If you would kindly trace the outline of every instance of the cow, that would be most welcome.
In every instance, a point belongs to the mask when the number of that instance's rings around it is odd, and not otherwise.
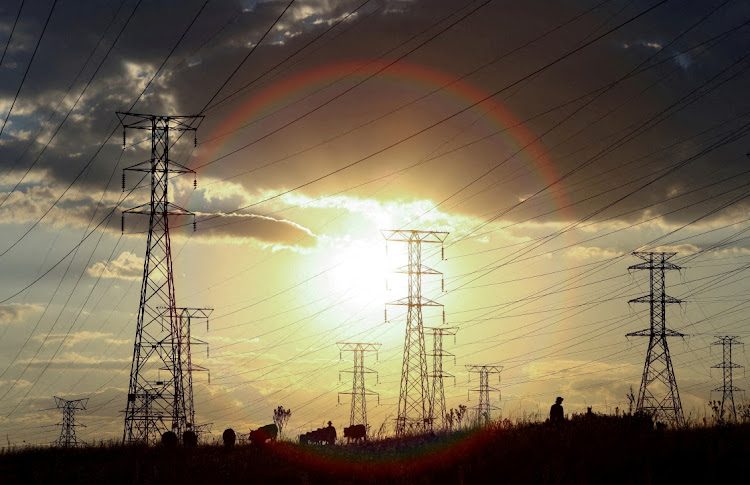
[[[168,448],[173,448],[177,446],[178,442],[178,438],[176,434],[171,431],[167,431],[162,434],[161,439],[162,445]]]
[[[335,428],[329,420],[327,427],[317,429],[301,435],[299,440],[300,444],[327,444],[331,445],[335,444],[336,437],[337,437]]]
[[[275,441],[278,435],[278,428],[276,424],[270,424],[261,427],[256,430],[250,431],[249,438],[251,442],[256,445],[261,445],[265,443],[269,440]]]
[[[350,442],[352,440],[359,441],[366,438],[366,427],[362,423],[357,425],[353,425],[349,427],[344,427],[344,437],[347,438],[347,442]]]
[[[223,432],[222,437],[224,444],[225,447],[231,447],[235,445],[236,439],[236,434],[232,428],[228,428]]]
[[[192,431],[188,430],[183,433],[182,437],[182,441],[185,447],[196,447],[198,442],[198,437],[196,433]]]

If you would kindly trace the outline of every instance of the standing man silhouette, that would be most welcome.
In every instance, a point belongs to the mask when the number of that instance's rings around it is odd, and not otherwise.
[[[564,415],[563,408],[561,404],[564,398],[561,397],[557,397],[555,404],[552,405],[550,411],[550,423],[555,424],[561,424],[564,420]]]

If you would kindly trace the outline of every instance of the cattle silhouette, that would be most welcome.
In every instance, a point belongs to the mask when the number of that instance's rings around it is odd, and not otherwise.
[[[182,439],[184,446],[189,447],[193,447],[197,446],[198,441],[198,437],[196,433],[192,431],[187,431],[183,433]]]
[[[328,426],[311,431],[300,436],[299,439],[300,444],[318,444],[320,445],[325,444],[334,445],[337,436],[335,427],[332,426],[330,420]]]
[[[228,428],[223,432],[222,436],[223,442],[225,447],[231,447],[235,445],[236,439],[236,434],[232,428]]]
[[[359,441],[366,438],[366,427],[362,423],[357,425],[353,425],[349,427],[344,427],[344,437],[347,438],[347,442],[350,442],[352,440]]]
[[[270,424],[259,428],[256,430],[250,431],[249,438],[251,442],[256,445],[261,445],[265,443],[270,440],[274,440],[275,441],[278,435],[278,428],[276,424]]]
[[[169,448],[173,448],[177,446],[178,441],[178,437],[175,433],[171,431],[166,431],[168,432],[163,433],[161,437],[162,445]]]

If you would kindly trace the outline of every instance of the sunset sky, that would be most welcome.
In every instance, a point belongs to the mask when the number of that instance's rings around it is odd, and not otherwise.
[[[121,169],[149,159],[148,132],[128,131],[125,150],[116,110],[169,115],[206,115],[196,132],[177,140],[170,157],[198,173],[172,179],[171,201],[196,213],[197,232],[186,218],[173,221],[172,243],[177,306],[214,308],[209,328],[197,324],[192,331],[211,348],[194,348],[194,360],[211,371],[193,375],[198,423],[212,423],[216,437],[228,426],[242,432],[271,422],[273,408],[281,405],[293,411],[286,433],[290,437],[331,422],[348,426],[349,401],[337,393],[351,391],[351,355],[340,355],[336,342],[376,342],[383,345],[366,362],[380,377],[367,376],[369,388],[380,396],[367,402],[370,425],[392,431],[397,409],[405,320],[402,307],[390,307],[384,322],[385,303],[406,296],[405,276],[390,271],[407,263],[406,244],[385,243],[381,229],[446,231],[443,261],[439,245],[425,245],[423,262],[445,276],[424,277],[423,295],[444,304],[447,325],[460,327],[455,339],[446,337],[444,369],[456,377],[445,381],[448,407],[477,406],[477,376],[468,377],[465,365],[503,365],[493,417],[519,418],[547,410],[562,395],[566,412],[627,410],[626,392],[640,384],[648,339],[624,336],[649,327],[648,305],[627,303],[649,292],[648,271],[629,271],[636,250],[678,252],[672,261],[685,269],[667,273],[667,293],[685,302],[667,308],[668,327],[687,335],[669,341],[685,415],[701,419],[721,382],[721,348],[711,345],[717,335],[750,336],[746,315],[749,301],[750,117],[750,3],[739,1],[613,0],[504,2],[497,0],[209,0],[8,0],[0,3],[0,290],[0,439],[11,444],[54,442],[60,432],[53,397],[90,398],[78,436],[86,441],[121,437],[146,244],[144,220],[128,215],[121,235],[121,211],[148,202],[149,189],[131,172],[122,191]],[[426,308],[425,326],[442,324],[442,311]],[[741,368],[735,374],[735,386],[750,390],[750,379]],[[734,350],[734,363],[750,366],[742,346]]]

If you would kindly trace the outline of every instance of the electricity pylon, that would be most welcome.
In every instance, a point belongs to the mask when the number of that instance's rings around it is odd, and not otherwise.
[[[84,442],[77,439],[75,427],[85,427],[85,425],[78,423],[75,418],[76,411],[81,410],[85,410],[88,402],[89,398],[73,400],[67,400],[54,396],[55,401],[57,408],[63,410],[63,418],[61,423],[57,423],[61,426],[61,432],[59,438],[55,442],[56,445],[66,447],[73,447],[86,444]]]
[[[644,263],[630,266],[628,270],[650,270],[650,294],[630,300],[629,303],[650,303],[650,328],[627,334],[627,336],[636,336],[649,337],[649,343],[635,412],[647,414],[657,421],[679,424],[683,422],[683,412],[675,376],[667,343],[667,337],[685,337],[682,333],[666,328],[666,305],[682,301],[665,294],[665,270],[679,270],[680,267],[667,261],[677,253],[671,252],[634,252],[633,255],[642,259]]]
[[[397,273],[408,274],[408,296],[386,304],[407,306],[407,314],[398,413],[396,420],[396,434],[402,435],[408,432],[422,432],[430,428],[428,368],[426,355],[422,313],[422,307],[427,306],[443,307],[444,306],[421,295],[422,275],[438,275],[442,273],[422,265],[422,243],[443,243],[448,232],[401,230],[381,231],[386,241],[397,242],[406,242],[408,246],[408,264],[396,270]]]
[[[150,202],[123,212],[123,232],[125,213],[148,215],[149,224],[132,364],[125,416],[123,439],[125,443],[133,442],[156,443],[162,432],[173,431],[180,439],[188,423],[180,340],[180,322],[176,305],[172,264],[170,232],[170,218],[195,215],[169,201],[169,178],[171,174],[185,174],[193,171],[169,159],[170,144],[175,141],[170,138],[170,134],[196,130],[190,124],[202,116],[165,116],[118,112],[118,116],[123,127],[123,143],[126,129],[148,130],[151,134],[151,158],[124,170],[144,173],[150,183]],[[125,184],[125,173],[123,173],[123,191]],[[160,376],[165,371],[166,377]]]
[[[471,392],[479,392],[480,396],[479,404],[475,407],[477,419],[477,423],[488,424],[491,418],[491,413],[492,409],[500,409],[490,403],[490,391],[498,393],[498,400],[501,399],[500,389],[489,386],[489,378],[490,374],[498,374],[498,385],[500,382],[500,374],[503,368],[502,366],[490,365],[465,365],[466,368],[469,373],[469,380],[472,373],[479,373],[480,379],[480,384],[479,389],[469,389],[468,393],[469,400]]]
[[[720,417],[722,420],[727,412],[731,420],[736,421],[737,419],[734,397],[734,391],[741,391],[743,390],[733,385],[733,369],[743,367],[740,365],[732,362],[732,346],[735,344],[743,344],[739,341],[737,336],[715,336],[718,340],[710,345],[721,345],[723,358],[721,363],[711,367],[723,369],[723,386],[712,390],[715,392],[722,391],[722,398],[720,408]]]
[[[209,317],[213,310],[212,308],[176,308],[178,321],[177,328],[178,332],[176,336],[178,353],[176,360],[180,362],[182,382],[185,399],[185,416],[186,422],[180,427],[184,430],[189,430],[199,433],[211,425],[196,425],[195,418],[193,384],[192,371],[207,372],[210,385],[210,373],[208,369],[192,362],[191,346],[196,345],[205,345],[207,359],[209,355],[208,343],[191,336],[191,324],[193,319],[205,319],[207,332],[209,324]]]
[[[434,427],[437,420],[442,428],[446,428],[446,407],[444,387],[444,378],[449,377],[453,378],[455,383],[455,376],[443,370],[443,356],[453,357],[455,362],[455,358],[454,354],[443,350],[443,336],[454,336],[454,343],[458,327],[426,327],[427,333],[432,336],[433,342],[433,352],[427,355],[433,358],[432,374],[428,375],[431,380],[431,384],[429,400],[429,424]]]
[[[352,392],[339,392],[339,403],[341,394],[351,396],[350,427],[359,424],[364,425],[366,430],[368,430],[366,396],[378,396],[379,403],[379,397],[378,393],[367,390],[365,383],[365,374],[377,374],[377,372],[364,366],[365,352],[375,352],[376,358],[378,350],[381,344],[377,343],[369,343],[339,342],[340,358],[342,352],[353,351],[353,369],[350,371],[340,371],[339,376],[340,377],[341,372],[352,373]]]

